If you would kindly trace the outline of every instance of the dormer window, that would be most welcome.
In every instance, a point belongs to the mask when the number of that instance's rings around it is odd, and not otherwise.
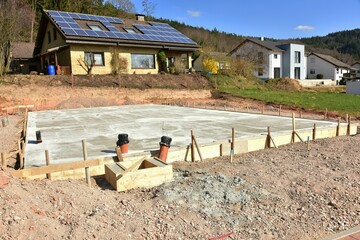
[[[124,30],[128,33],[136,33],[134,29],[130,28],[124,28]]]
[[[98,25],[92,24],[88,24],[89,28],[94,31],[103,31],[103,29]]]

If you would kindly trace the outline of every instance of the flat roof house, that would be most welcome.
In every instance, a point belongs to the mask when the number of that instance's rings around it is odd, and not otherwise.
[[[301,44],[289,43],[285,43],[277,41],[271,41],[262,39],[248,39],[245,40],[229,53],[230,56],[234,58],[240,58],[252,62],[256,65],[256,69],[254,71],[254,75],[261,79],[269,79],[287,77],[302,80],[306,78],[306,65],[305,46]]]
[[[315,53],[310,53],[308,56],[308,78],[315,78],[319,74],[323,75],[324,80],[325,79],[330,79],[334,80],[338,83],[342,78],[344,75],[350,73],[352,67],[347,64],[342,62],[339,60],[327,55]]]
[[[146,22],[143,15],[137,15],[136,19],[121,19],[112,17],[48,10],[44,10],[40,23],[39,29],[34,52],[34,57],[38,58],[41,63],[41,68],[44,72],[48,65],[53,65],[60,66],[62,74],[87,74],[90,67],[91,74],[112,74],[114,56],[118,56],[127,62],[127,67],[122,71],[125,73],[138,74],[154,74],[159,72],[159,65],[157,59],[157,52],[164,51],[167,57],[167,62],[174,62],[175,58],[181,58],[185,63],[187,68],[192,68],[191,54],[200,47],[192,40],[169,25],[164,23],[152,22]]]

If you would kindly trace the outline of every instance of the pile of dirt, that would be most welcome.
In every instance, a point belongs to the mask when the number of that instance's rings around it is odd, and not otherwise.
[[[288,78],[282,78],[280,79],[271,79],[266,81],[266,87],[267,87],[272,90],[293,91],[298,91],[302,90],[302,87],[297,80],[292,79]]]

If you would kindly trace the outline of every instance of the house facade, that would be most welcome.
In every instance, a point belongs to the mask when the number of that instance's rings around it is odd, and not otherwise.
[[[319,77],[319,73],[325,79],[331,79],[339,83],[339,81],[343,78],[344,74],[350,74],[351,69],[352,67],[330,56],[322,54],[314,53],[310,53],[308,56],[308,68],[307,66],[308,72],[307,71],[308,78],[314,79]]]
[[[163,23],[150,22],[146,22],[143,15],[137,15],[136,19],[121,19],[113,17],[102,16],[47,10],[44,9],[40,24],[34,52],[34,56],[40,63],[42,71],[46,72],[47,66],[51,65],[58,66],[62,74],[70,74],[81,75],[90,73],[93,74],[111,74],[118,65],[119,59],[125,68],[120,70],[124,73],[139,74],[155,74],[159,72],[159,63],[157,53],[164,52],[167,58],[166,62],[170,65],[178,58],[186,69],[192,68],[192,53],[200,47],[193,41],[167,24]]]
[[[288,77],[294,79],[302,80],[306,78],[306,64],[305,49],[304,45],[292,43],[282,43],[274,41],[265,40],[263,39],[247,39],[230,52],[229,55],[234,58],[240,58],[254,63],[255,65],[254,75],[261,79],[268,79]]]
[[[33,71],[38,71],[38,66],[37,62],[33,60],[34,43],[19,42],[15,42],[11,54],[11,62],[10,66],[12,74],[28,74]]]
[[[360,79],[360,62],[357,62],[351,65],[352,69],[353,67],[354,74],[357,79]]]

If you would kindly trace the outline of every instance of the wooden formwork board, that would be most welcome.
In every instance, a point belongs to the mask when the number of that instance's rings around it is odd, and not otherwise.
[[[172,166],[164,162],[157,158],[151,158],[145,159],[113,163],[105,165],[105,177],[108,182],[118,191],[125,191],[133,188],[144,187],[152,187],[160,185],[173,179],[173,171]]]

